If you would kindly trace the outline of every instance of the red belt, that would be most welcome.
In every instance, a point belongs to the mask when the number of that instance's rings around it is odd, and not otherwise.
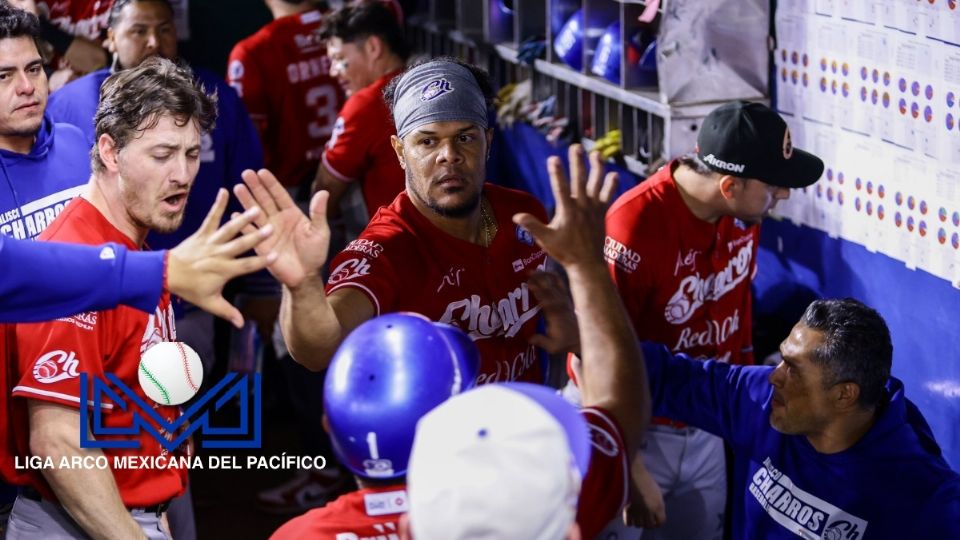
[[[677,429],[682,429],[688,427],[688,425],[684,423],[664,417],[653,417],[651,421],[651,425],[656,425],[665,426]]]

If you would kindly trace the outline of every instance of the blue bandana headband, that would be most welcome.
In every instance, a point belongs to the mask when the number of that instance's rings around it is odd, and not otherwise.
[[[402,74],[395,91],[395,103],[392,111],[398,136],[402,138],[415,129],[424,125],[436,122],[463,121],[470,122],[484,129],[488,128],[486,103],[483,94],[472,73],[467,68],[452,62],[440,60],[422,64],[411,69]]]

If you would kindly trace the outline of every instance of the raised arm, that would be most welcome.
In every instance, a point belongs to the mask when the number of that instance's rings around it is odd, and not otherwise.
[[[354,291],[339,291],[328,297],[325,292],[321,271],[327,259],[330,235],[326,212],[328,195],[324,190],[316,193],[310,203],[310,218],[304,214],[272,173],[266,170],[243,172],[244,185],[236,185],[235,192],[245,209],[260,208],[261,213],[254,221],[257,228],[272,226],[277,233],[256,248],[259,254],[275,252],[278,256],[267,268],[284,285],[280,313],[281,329],[291,356],[310,370],[324,369],[345,335],[354,327],[375,315],[374,307],[366,297]]]
[[[529,214],[514,215],[515,222],[529,231],[544,250],[564,267],[567,273],[579,324],[582,367],[580,385],[584,406],[604,408],[613,415],[623,430],[630,453],[639,447],[650,418],[650,399],[644,361],[634,332],[602,257],[605,209],[614,192],[617,180],[615,172],[604,175],[599,153],[591,153],[589,175],[584,163],[584,152],[579,144],[570,147],[571,178],[568,182],[559,158],[551,157],[548,162],[552,188],[557,202],[556,212],[549,224],[543,224]]]

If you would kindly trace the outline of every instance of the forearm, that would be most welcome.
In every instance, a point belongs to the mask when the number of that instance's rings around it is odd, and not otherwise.
[[[571,291],[577,311],[580,331],[582,370],[580,384],[584,406],[599,406],[609,409],[621,423],[631,454],[641,445],[650,417],[650,401],[645,366],[637,338],[615,287],[604,264],[599,259],[567,268]]]
[[[317,193],[318,191],[325,190],[329,193],[329,198],[327,204],[327,214],[328,218],[339,218],[341,213],[340,202],[344,194],[349,186],[348,183],[334,176],[321,161],[318,166],[317,172],[312,186],[311,195]]]
[[[45,468],[43,475],[52,488],[60,503],[85,532],[94,538],[145,538],[143,532],[124,506],[110,469],[88,468]],[[44,423],[37,425],[31,424],[31,450],[33,454],[45,459],[49,457],[55,463],[60,463],[62,459],[72,460],[76,455],[89,463],[104,455],[100,449],[84,449],[77,446],[77,424],[68,422]]]
[[[343,338],[343,328],[324,291],[324,285],[320,276],[309,279],[295,289],[284,286],[280,311],[281,330],[288,349],[291,355],[297,362],[314,371],[319,371],[326,368]]]

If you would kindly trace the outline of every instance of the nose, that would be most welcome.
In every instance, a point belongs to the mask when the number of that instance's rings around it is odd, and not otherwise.
[[[437,158],[438,163],[451,163],[458,164],[464,161],[463,155],[457,145],[453,140],[448,139],[440,143]]]
[[[768,380],[770,384],[777,388],[782,388],[783,384],[783,373],[785,364],[782,360],[776,367],[769,375]]]
[[[36,87],[34,83],[26,72],[20,72],[18,75],[17,87],[16,87],[18,94],[25,95],[29,95],[34,93]]]
[[[157,49],[159,44],[159,37],[156,32],[157,31],[153,30],[148,32],[147,39],[147,43],[146,45],[148,49],[153,50]]]

